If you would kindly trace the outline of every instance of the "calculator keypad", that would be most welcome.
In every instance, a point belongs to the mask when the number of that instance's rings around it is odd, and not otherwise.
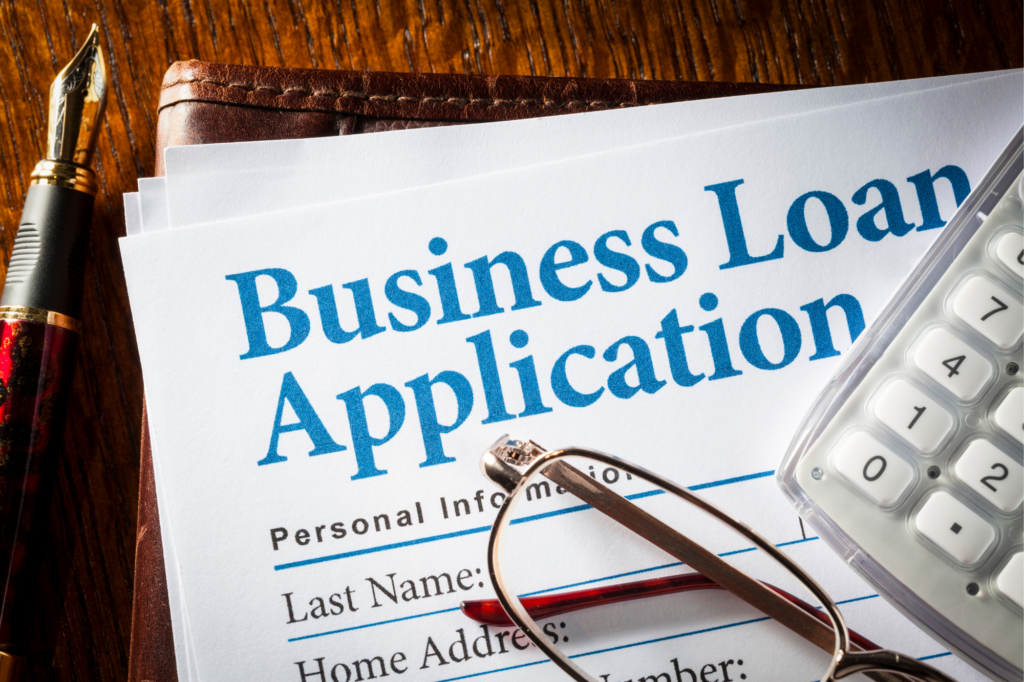
[[[1024,389],[1024,251],[1022,181],[1019,173],[1009,192],[985,213],[976,211],[975,233],[957,245],[958,252],[928,265],[945,269],[903,295],[902,304],[914,303],[903,319],[899,310],[887,314],[861,357],[872,361],[858,376],[855,364],[840,376],[853,387],[834,391],[816,428],[820,430],[801,455],[793,476],[808,498],[806,518],[822,515],[839,542],[832,542],[849,563],[861,566],[876,584],[899,584],[907,602],[941,614],[947,632],[958,629],[977,637],[1017,670],[1024,668]]]

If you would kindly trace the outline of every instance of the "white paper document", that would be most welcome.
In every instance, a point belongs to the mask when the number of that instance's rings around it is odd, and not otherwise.
[[[173,535],[198,680],[351,680],[385,676],[413,680],[518,679],[541,655],[532,647],[460,653],[458,641],[488,634],[457,611],[459,601],[493,596],[486,575],[486,542],[496,489],[478,473],[479,454],[504,431],[554,447],[582,444],[620,455],[702,492],[781,545],[840,601],[852,627],[887,647],[925,658],[960,679],[982,679],[886,605],[819,541],[808,537],[770,478],[805,410],[844,350],[876,314],[1024,119],[1020,77],[986,80],[381,196],[149,233],[122,240],[122,250],[146,384],[150,425],[161,478],[161,518]],[[783,662],[766,643],[774,636],[737,609],[693,613],[653,625],[643,639],[662,640],[599,655],[610,680],[711,665],[741,659],[746,680],[814,679],[824,654]],[[621,574],[668,575],[665,557],[593,550],[572,557],[536,589],[613,580]],[[392,599],[378,586],[448,575],[454,587]],[[600,636],[566,618],[573,648],[600,647]],[[549,662],[530,667],[531,679],[563,679]],[[565,519],[555,515],[537,523],[555,534]],[[557,501],[537,499],[538,513]]]
[[[397,132],[384,135],[180,147],[170,150],[167,171],[172,179],[169,191],[163,177],[139,181],[150,231],[287,208],[370,195],[546,162],[730,126],[989,78],[1013,76],[1020,79],[1020,71],[984,73],[726,98],[531,120]],[[171,596],[172,617],[179,662],[188,658],[184,647],[190,637]],[[174,540],[167,536],[164,547],[170,592],[178,591]],[[168,214],[168,192],[173,194],[174,215]],[[156,470],[157,486],[162,483]]]
[[[175,147],[166,150],[166,178],[149,180],[140,190],[151,195],[149,205],[163,205],[168,217],[157,217],[152,229],[190,225],[376,194],[580,156],[671,138],[969,81],[1005,76],[1008,71],[710,99],[629,109],[466,126],[454,126],[343,137]]]
[[[351,138],[331,138],[180,147],[170,150],[167,171],[172,178],[174,215],[169,215],[165,178],[144,179],[129,203],[138,206],[141,193],[147,222],[136,229],[150,231],[220,219],[375,194],[555,160],[746,123],[982,79],[1007,76],[1006,71],[784,92],[753,96],[733,97],[623,110],[470,126],[446,127],[385,135],[362,136],[350,146]],[[185,644],[190,638],[178,605],[177,559],[172,536],[163,538],[173,625],[179,663],[191,657]],[[192,679],[182,668],[179,677]],[[159,469],[155,480],[161,488]]]

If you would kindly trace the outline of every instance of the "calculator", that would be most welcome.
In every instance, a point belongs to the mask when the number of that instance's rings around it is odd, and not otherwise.
[[[801,515],[828,545],[904,614],[982,672],[996,679],[1021,680],[1024,675],[1024,529],[1021,516],[1024,497],[1024,349],[1024,203],[1024,131],[1019,131],[869,329],[858,340],[806,416],[777,474],[777,482]]]

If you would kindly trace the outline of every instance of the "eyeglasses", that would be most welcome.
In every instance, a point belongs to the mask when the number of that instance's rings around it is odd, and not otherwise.
[[[491,497],[492,504],[502,500],[489,538],[488,569],[498,600],[463,602],[463,613],[481,623],[517,626],[546,656],[577,682],[599,682],[626,676],[686,680],[710,675],[746,679],[743,670],[767,672],[778,665],[786,679],[800,679],[794,660],[823,665],[822,682],[830,682],[858,673],[889,682],[903,678],[927,682],[953,682],[947,675],[912,657],[886,650],[849,631],[835,601],[799,565],[760,534],[693,492],[621,458],[580,447],[548,452],[532,441],[513,441],[504,436],[485,452],[480,465],[485,476],[505,491]],[[685,565],[696,572],[553,595],[550,583],[576,577],[581,566],[592,567],[603,561],[621,568],[664,559],[663,551],[681,563],[656,565],[651,571]],[[728,635],[700,648],[716,662],[688,664],[681,653],[664,661],[665,672],[614,671],[616,653],[648,644],[677,646],[688,635],[718,632]],[[540,625],[538,619],[641,598],[705,590],[697,596],[670,598],[700,600],[698,605],[658,600],[628,607],[611,618],[592,612],[566,624],[566,618]],[[761,627],[752,656],[727,658],[737,640],[728,633],[738,626]],[[829,660],[783,632],[764,617],[750,618],[750,606],[832,656]],[[635,569],[567,585],[574,587],[645,572]],[[789,589],[763,583],[748,574],[751,568]],[[696,629],[678,632],[679,623],[699,620]],[[727,591],[747,604],[713,594],[714,588]],[[657,659],[645,651],[643,664],[654,667]],[[622,631],[632,627],[642,639]],[[673,528],[687,528],[688,537]],[[641,665],[634,655],[631,665]]]

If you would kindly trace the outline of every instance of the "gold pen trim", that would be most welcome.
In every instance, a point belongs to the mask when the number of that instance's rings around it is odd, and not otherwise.
[[[34,169],[30,177],[30,185],[49,185],[63,187],[86,193],[92,196],[97,194],[98,186],[94,172],[90,169],[63,162],[46,159],[39,162]]]
[[[5,306],[0,308],[0,320],[12,320],[38,322],[57,326],[79,334],[83,333],[81,322],[69,316],[52,311],[41,309],[17,306]],[[1,677],[0,682],[4,682]]]
[[[27,668],[25,661],[22,657],[4,652],[0,652],[0,682],[18,682]]]

